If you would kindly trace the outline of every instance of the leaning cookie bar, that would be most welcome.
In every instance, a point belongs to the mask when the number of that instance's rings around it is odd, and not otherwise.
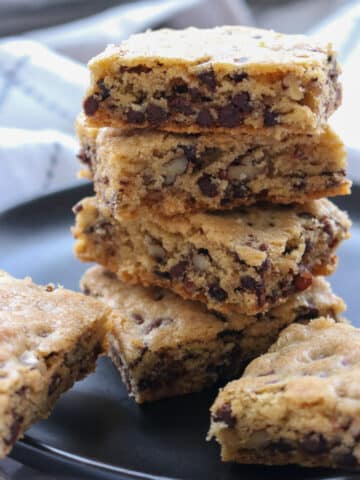
[[[91,85],[84,100],[84,111],[93,126],[132,127],[155,127],[165,130],[191,133],[211,129],[239,128],[243,129],[284,127],[293,131],[311,131],[320,129],[341,101],[341,90],[338,81],[339,70],[336,54],[330,44],[321,44],[314,40],[300,35],[284,35],[272,31],[236,26],[225,26],[212,29],[156,30],[134,35],[117,46],[110,46],[101,54],[90,61],[89,66],[92,78]]]
[[[325,275],[333,271],[336,265],[335,251],[340,241],[348,237],[350,224],[347,215],[326,199],[316,200],[303,205],[278,206],[272,205],[255,206],[226,212],[194,214],[186,217],[138,216],[129,220],[117,221],[98,208],[95,197],[82,200],[75,208],[77,216],[73,233],[76,239],[75,252],[80,260],[95,262],[118,274],[126,282],[160,286],[171,289],[182,297],[207,303],[208,307],[225,313],[232,311],[249,315],[265,311],[285,301],[289,295],[303,290],[310,286],[313,275]]]
[[[293,296],[281,306],[261,315],[254,316],[232,315],[226,316],[207,310],[203,303],[187,301],[167,290],[156,287],[149,288],[127,285],[117,279],[115,275],[100,267],[93,267],[85,273],[81,285],[84,292],[102,300],[114,310],[114,322],[112,331],[109,337],[109,355],[119,370],[131,396],[140,403],[165,397],[199,391],[217,382],[224,382],[239,375],[245,364],[258,355],[263,354],[275,340],[280,330],[292,322],[306,322],[319,315],[328,315],[338,320],[344,308],[343,302],[331,292],[329,285],[321,278],[315,279],[313,285],[304,292]]]
[[[320,134],[292,134],[284,131],[278,139],[268,133],[211,134],[207,133],[192,135],[168,133],[155,130],[145,130],[126,132],[116,129],[97,129],[89,127],[84,116],[80,116],[76,125],[82,149],[79,156],[86,168],[84,174],[92,179],[99,199],[110,208],[115,217],[130,215],[144,209],[153,209],[165,215],[172,215],[205,210],[229,209],[241,205],[249,205],[262,200],[278,203],[305,202],[310,199],[350,193],[350,182],[346,177],[346,164],[344,147],[337,135],[328,127]]]
[[[210,434],[221,443],[223,460],[244,463],[285,464],[295,463],[306,466],[317,466],[360,469],[360,392],[358,379],[360,374],[360,330],[346,324],[336,324],[328,318],[319,318],[306,325],[292,325],[282,332],[278,340],[265,355],[253,361],[247,368],[242,378],[227,385],[220,393],[211,409],[212,415]]]
[[[25,430],[35,422],[49,415],[50,411],[60,394],[71,387],[74,382],[94,370],[97,357],[106,349],[105,335],[110,327],[110,318],[109,309],[99,302],[81,294],[50,286],[36,286],[30,279],[18,280],[0,270],[0,457],[5,456]]]

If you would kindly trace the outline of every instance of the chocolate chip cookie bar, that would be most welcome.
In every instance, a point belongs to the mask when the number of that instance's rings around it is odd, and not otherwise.
[[[108,347],[104,337],[110,328],[111,316],[107,307],[102,303],[83,295],[50,285],[44,286],[37,286],[28,278],[20,280],[14,278],[0,270],[0,457],[4,457],[11,449],[14,444],[33,423],[48,416],[59,395],[72,386],[75,381],[82,378],[95,369],[96,358]]]
[[[280,330],[292,322],[306,322],[319,315],[329,315],[338,320],[344,308],[343,302],[331,292],[329,285],[320,277],[315,279],[313,285],[304,292],[293,296],[284,304],[267,313],[255,316],[233,315],[226,316],[207,310],[204,304],[183,299],[168,290],[157,287],[144,287],[127,285],[117,279],[115,275],[100,267],[93,267],[85,273],[81,283],[84,292],[102,300],[114,310],[114,324],[109,340],[109,355],[119,370],[131,396],[138,402],[152,401],[160,398],[199,391],[219,381],[224,382],[239,375],[245,364],[255,357],[265,352],[276,339]]]
[[[212,416],[210,434],[221,444],[223,460],[243,463],[284,464],[298,464],[311,467],[317,466],[353,469],[360,469],[360,391],[359,387],[360,363],[360,330],[346,324],[336,324],[328,318],[318,318],[306,325],[291,325],[281,333],[278,340],[265,355],[253,361],[247,368],[242,378],[227,385],[220,393],[211,409]]]
[[[154,127],[169,131],[196,132],[205,130],[237,128],[242,129],[283,127],[295,131],[319,130],[341,102],[341,89],[338,81],[339,69],[336,54],[330,44],[324,44],[300,35],[284,35],[277,32],[238,26],[223,26],[211,29],[190,28],[183,30],[164,29],[133,35],[118,46],[110,46],[101,54],[90,61],[91,84],[83,103],[83,109],[93,126],[132,127]]]
[[[347,215],[326,199],[317,200],[301,205],[278,206],[269,204],[238,209],[230,212],[200,213],[186,216],[164,217],[157,215],[148,216],[142,215],[118,221],[97,205],[96,198],[83,199],[75,208],[77,219],[73,232],[76,239],[75,251],[80,260],[95,262],[116,273],[124,281],[169,288],[184,298],[202,301],[211,308],[225,313],[232,311],[249,315],[265,311],[283,302],[290,294],[302,291],[311,285],[313,275],[324,275],[332,272],[336,265],[335,250],[340,241],[348,237],[350,222]]]
[[[86,166],[85,175],[94,180],[95,189],[100,200],[111,209],[114,216],[119,217],[132,214],[140,209],[153,209],[165,215],[172,215],[205,210],[229,209],[241,205],[249,205],[261,200],[277,203],[305,202],[310,199],[350,193],[350,183],[346,176],[346,164],[344,147],[337,135],[328,127],[321,135],[283,133],[279,138],[263,133],[252,134],[240,133],[236,135],[203,133],[194,135],[168,133],[157,131],[124,132],[117,129],[101,129],[89,128],[82,115],[78,120],[78,134],[82,148],[79,158]]]

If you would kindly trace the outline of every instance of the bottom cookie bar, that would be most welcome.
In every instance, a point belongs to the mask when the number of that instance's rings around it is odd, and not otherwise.
[[[166,397],[198,391],[219,381],[226,381],[239,375],[245,364],[256,356],[266,351],[276,338],[280,330],[293,321],[306,321],[319,315],[330,315],[337,319],[344,308],[343,302],[331,292],[329,285],[321,278],[314,279],[313,285],[304,292],[293,297],[284,304],[268,313],[255,316],[247,316],[233,314],[227,317],[216,312],[207,310],[204,304],[185,300],[171,292],[160,288],[127,285],[118,280],[115,275],[99,267],[94,267],[87,271],[82,280],[82,288],[85,293],[100,298],[115,311],[113,328],[110,338],[110,356],[119,370],[131,396],[140,403]]]
[[[82,295],[49,285],[43,287],[34,285],[29,278],[22,280],[18,280],[0,270],[0,457],[4,457],[27,428],[36,421],[49,415],[50,411],[60,394],[71,387],[73,383],[95,369],[96,358],[106,349],[106,334],[110,327],[110,311],[101,303]]]
[[[211,409],[212,417],[209,435],[216,438],[221,445],[223,460],[243,463],[284,464],[294,464],[352,469],[360,469],[360,390],[359,386],[360,364],[360,330],[346,324],[335,324],[330,318],[318,318],[306,325],[292,325],[285,329],[267,354],[253,361],[247,368],[242,378],[227,385],[220,393]]]

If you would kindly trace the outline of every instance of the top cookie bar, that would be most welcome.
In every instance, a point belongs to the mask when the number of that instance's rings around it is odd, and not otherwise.
[[[239,128],[243,130],[275,127],[299,131],[320,130],[328,118],[341,102],[341,88],[338,82],[339,68],[336,54],[330,44],[322,44],[301,35],[285,35],[272,31],[236,26],[224,26],[211,29],[157,30],[134,35],[118,46],[111,46],[89,62],[92,80],[84,102],[84,110],[92,126],[137,127],[155,127],[165,130],[179,132],[196,132],[213,129]]]

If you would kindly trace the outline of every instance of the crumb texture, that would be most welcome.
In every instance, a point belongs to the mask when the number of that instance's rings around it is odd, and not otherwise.
[[[226,313],[232,311],[248,314],[263,312],[285,301],[291,294],[302,291],[310,286],[314,275],[330,274],[336,267],[335,250],[340,241],[348,237],[349,221],[346,215],[328,200],[323,199],[296,206],[283,206],[267,205],[238,209],[231,212],[205,213],[169,218],[156,215],[139,217],[117,221],[107,212],[99,210],[95,198],[87,198],[77,208],[77,222],[73,232],[77,240],[75,250],[78,257],[84,261],[93,261],[118,274],[123,281],[170,288],[184,298],[203,301],[211,308]]]
[[[124,131],[116,129],[92,129],[82,114],[77,120],[77,130],[81,145],[79,157],[84,167],[83,174],[93,180],[98,199],[118,218],[128,215],[137,214],[139,210],[153,210],[169,216],[207,210],[231,209],[237,206],[254,204],[259,201],[268,201],[274,203],[303,203],[311,199],[350,193],[350,182],[346,177],[346,164],[344,147],[339,138],[329,127],[320,134],[292,134],[285,132],[278,137],[260,132],[234,134],[206,133],[191,135],[168,133],[155,130],[137,131]]]
[[[95,300],[53,285],[37,286],[28,277],[20,281],[0,270],[0,452],[0,456],[7,455],[15,442],[32,423],[47,416],[56,400],[61,393],[71,387],[73,383],[94,369],[97,356],[103,351],[105,335],[109,325],[110,318],[107,307]]]

